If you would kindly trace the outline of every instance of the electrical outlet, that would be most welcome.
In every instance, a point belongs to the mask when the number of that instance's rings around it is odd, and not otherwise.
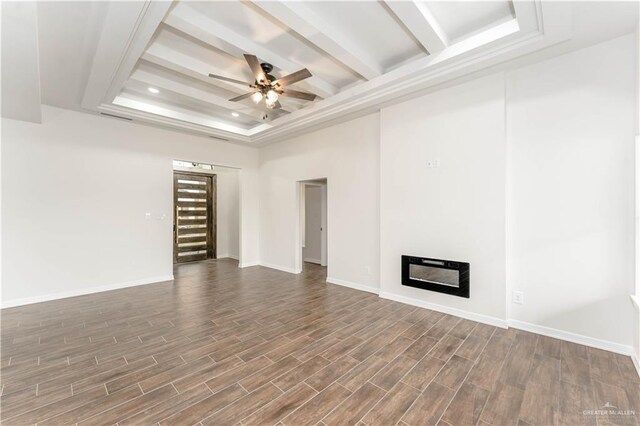
[[[365,272],[368,276],[369,275],[371,274],[371,268],[369,266],[365,266]]]
[[[513,291],[512,294],[512,302],[516,304],[520,304],[520,305],[524,304],[524,293],[521,291]]]

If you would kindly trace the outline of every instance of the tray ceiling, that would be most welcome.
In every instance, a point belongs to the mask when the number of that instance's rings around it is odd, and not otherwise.
[[[566,9],[557,4],[543,4],[538,1],[443,2],[415,1],[308,1],[134,2],[110,3],[82,101],[83,109],[112,114],[238,142],[256,145],[280,139],[322,124],[365,112],[414,95],[432,86],[504,60],[566,40],[570,23]],[[313,76],[290,87],[297,90],[312,92],[320,96],[313,102],[281,97],[282,110],[268,110],[248,100],[233,103],[227,100],[252,90],[241,85],[208,78],[210,73],[250,82],[254,79],[243,57],[244,53],[255,54],[260,61],[274,64],[273,76],[280,77],[303,68],[309,69]]]

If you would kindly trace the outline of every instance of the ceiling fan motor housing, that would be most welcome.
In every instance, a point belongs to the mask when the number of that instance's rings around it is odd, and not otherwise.
[[[261,63],[260,65],[265,75],[269,82],[272,82],[276,80],[274,76],[269,74],[273,69],[272,65],[268,63]]]

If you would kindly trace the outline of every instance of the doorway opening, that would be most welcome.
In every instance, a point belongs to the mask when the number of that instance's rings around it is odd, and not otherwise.
[[[327,191],[328,187],[326,178],[315,179],[299,182],[299,188],[300,200],[299,207],[300,217],[298,253],[296,261],[296,269],[298,273],[307,270],[318,270],[318,267],[323,267],[323,272],[328,264],[327,230]]]
[[[193,162],[174,160],[173,165],[174,220],[173,225],[173,260],[175,264],[225,258],[239,259],[240,219],[239,178],[239,169]]]

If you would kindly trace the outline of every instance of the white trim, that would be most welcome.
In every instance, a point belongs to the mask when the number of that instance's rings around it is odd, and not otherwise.
[[[164,276],[154,277],[101,286],[78,290],[51,294],[47,295],[4,301],[1,304],[2,309],[37,303],[85,295],[120,289],[144,285],[170,281],[174,280],[174,275],[166,275]]]
[[[635,353],[631,355],[631,358],[638,374],[640,377],[640,356],[636,351]]]
[[[382,298],[399,302],[444,313],[482,323],[503,328],[508,328],[508,324],[507,320],[502,319],[482,314],[475,313],[425,301],[417,299],[386,292],[380,292],[379,296]]]
[[[631,346],[608,341],[561,330],[517,320],[511,319],[508,322],[510,327],[530,332],[571,342],[588,346],[633,357],[634,351]]]
[[[376,294],[379,294],[379,290],[378,288],[365,285],[351,282],[331,277],[327,277],[326,280],[327,283],[338,285],[351,288],[357,290],[363,291]]]
[[[640,312],[640,297],[637,295],[630,295],[631,300],[636,310]]]
[[[239,258],[237,255],[225,254],[220,254],[222,255],[218,255],[216,259],[220,259],[229,258],[236,260],[239,260]]]
[[[303,258],[304,262],[307,262],[316,264],[320,265],[321,264],[321,260],[320,259],[308,258]]]
[[[293,274],[297,274],[301,272],[302,271],[296,271],[295,269],[283,266],[272,264],[271,263],[259,262],[259,265],[265,267]]]
[[[248,267],[259,266],[260,264],[260,263],[256,261],[254,262],[247,262],[241,263],[239,264],[239,268],[244,268]]]

